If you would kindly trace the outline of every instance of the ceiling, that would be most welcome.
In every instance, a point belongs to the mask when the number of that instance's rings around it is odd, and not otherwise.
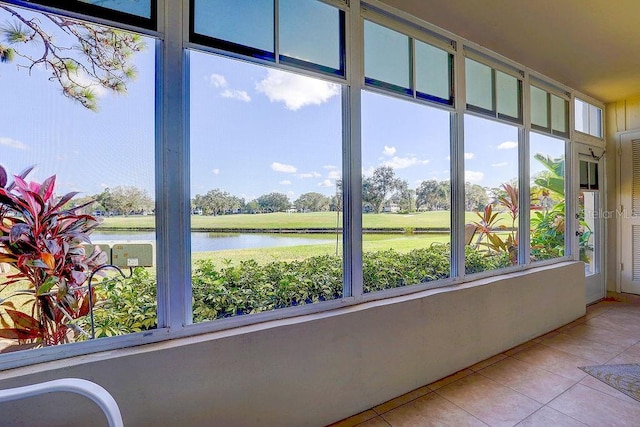
[[[382,0],[382,2],[415,16],[502,55],[596,99],[607,103],[640,95],[640,1],[636,0]]]

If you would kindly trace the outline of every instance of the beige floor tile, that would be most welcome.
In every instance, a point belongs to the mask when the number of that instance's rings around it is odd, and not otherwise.
[[[477,372],[478,371],[497,362],[506,358],[507,358],[507,356],[503,354],[498,354],[496,355],[491,357],[474,365],[469,368],[470,369]]]
[[[584,379],[580,381],[580,384],[584,385],[607,394],[613,397],[626,401],[630,403],[636,403],[637,401],[607,384],[594,377],[588,374]]]
[[[636,354],[630,353],[625,351],[618,355],[614,358],[605,363],[609,365],[621,364],[625,364],[640,363],[640,358]]]
[[[552,331],[548,333],[533,339],[531,342],[538,343],[542,342],[547,339],[551,338],[557,335],[558,335],[559,332],[555,331]]]
[[[398,407],[409,402],[425,395],[431,392],[431,390],[428,386],[424,386],[391,400],[384,403],[373,408],[374,411],[378,414],[382,414]]]
[[[527,418],[517,425],[519,427],[553,427],[557,426],[568,427],[583,427],[587,425],[547,406],[545,406]]]
[[[575,384],[575,380],[569,379],[545,370],[537,368],[534,366],[514,358],[508,358],[484,369],[478,372],[502,385],[506,386],[519,392],[541,403],[545,404]]]
[[[528,341],[511,349],[504,352],[503,354],[507,356],[512,356],[517,353],[529,348],[535,345],[537,343],[533,341]],[[549,336],[551,334],[556,334],[554,331],[550,333],[542,336],[541,338],[544,339],[543,337]]]
[[[601,343],[587,339],[583,337],[562,333],[542,343],[545,345],[598,363],[604,363],[621,353],[626,347],[622,345],[609,343]]]
[[[542,404],[494,381],[479,374],[474,373],[438,390],[436,393],[487,424],[494,426],[512,426],[527,417],[540,408]]]
[[[382,417],[378,416],[362,423],[358,424],[357,427],[390,427],[390,424],[385,421]]]
[[[567,331],[566,333],[573,336],[585,338],[596,342],[608,344],[616,344],[625,347],[629,347],[639,342],[640,342],[640,339],[623,333],[619,333],[595,327],[591,325],[581,324]]]
[[[640,358],[640,343],[638,343],[629,348],[625,350],[625,352],[631,355],[634,355],[638,357],[639,360]]]
[[[433,426],[450,426],[454,427],[463,426],[486,426],[486,424],[442,397],[435,393],[431,393],[408,403],[400,407],[386,413],[382,417],[393,427],[413,427],[418,426],[422,427]]]
[[[363,412],[362,412],[351,417],[330,425],[329,427],[353,427],[378,416],[376,412],[372,410],[368,410]]]
[[[449,376],[428,385],[429,388],[434,391],[449,384],[458,380],[475,372],[469,369],[465,369],[455,373]]]
[[[584,371],[577,368],[580,366],[594,365],[593,361],[573,355],[557,349],[547,346],[543,342],[512,356],[518,359],[540,368],[573,380],[579,381],[587,375]]]
[[[638,338],[640,341],[640,328],[637,327],[637,323],[621,322],[618,320],[609,316],[607,317],[603,315],[588,320],[584,323],[588,325],[618,333],[624,334],[634,338]]]
[[[589,425],[613,427],[618,426],[638,426],[640,419],[640,404],[627,402],[616,398],[581,384],[577,384],[569,390],[550,402],[548,406]]]

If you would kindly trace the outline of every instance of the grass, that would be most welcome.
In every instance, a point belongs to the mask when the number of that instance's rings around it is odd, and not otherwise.
[[[192,261],[204,259],[210,259],[219,264],[229,263],[234,264],[244,260],[254,260],[261,264],[276,261],[287,261],[302,260],[313,256],[326,255],[336,255],[336,243],[331,243],[265,248],[258,248],[234,250],[227,250],[208,252],[198,252],[192,254]],[[371,234],[363,236],[363,251],[372,251],[386,250],[391,248],[399,252],[407,252],[413,249],[428,247],[434,242],[445,243],[449,241],[449,234],[437,234],[406,235],[394,234]],[[338,245],[338,255],[342,256],[342,241]]]
[[[213,216],[191,215],[191,225],[194,230],[259,229],[323,229],[332,230],[336,228],[337,212],[316,212],[312,213],[289,213],[245,214]],[[363,228],[370,229],[396,228],[400,229],[417,228],[449,228],[450,222],[450,211],[431,211],[408,214],[363,214]],[[155,229],[155,218],[152,214],[147,216],[130,216],[104,217],[100,229],[117,229],[128,230],[143,229],[151,230]],[[465,212],[465,221],[470,222],[478,220],[477,214],[470,212]],[[499,214],[504,218],[500,223],[509,224],[506,214]],[[339,221],[342,226],[342,213],[340,213]]]

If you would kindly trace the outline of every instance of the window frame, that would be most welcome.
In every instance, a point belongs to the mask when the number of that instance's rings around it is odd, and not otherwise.
[[[280,53],[279,30],[279,0],[273,0],[273,20],[274,40],[273,52],[251,47],[195,32],[195,0],[188,0],[188,43],[193,46],[206,46],[220,52],[224,52],[228,55],[260,60],[275,64],[282,64],[297,69],[335,76],[344,79],[346,75],[346,24],[347,20],[345,8],[346,4],[320,0],[313,0],[338,9],[339,16],[339,68],[335,69],[324,65],[287,56]]]
[[[344,76],[329,75],[315,67],[308,69],[276,60],[272,62],[217,48],[209,43],[200,44],[192,39],[192,0],[156,0],[155,27],[130,20],[129,14],[109,13],[98,5],[100,16],[67,5],[63,0],[3,0],[7,3],[36,11],[58,14],[148,35],[156,39],[156,216],[158,283],[158,329],[86,342],[0,355],[0,370],[74,356],[174,339],[280,319],[296,322],[294,317],[451,285],[575,259],[567,237],[565,257],[531,263],[522,260],[528,250],[528,224],[522,227],[525,215],[520,216],[521,243],[519,266],[469,275],[464,274],[464,248],[461,234],[465,219],[459,204],[464,201],[464,113],[514,125],[513,121],[467,110],[465,100],[464,61],[469,49],[481,53],[484,59],[505,65],[496,69],[511,75],[515,68],[524,72],[518,79],[522,81],[521,99],[523,122],[515,124],[520,130],[519,143],[528,150],[527,130],[548,134],[548,129],[539,130],[530,124],[528,86],[532,84],[555,88],[553,94],[566,93],[584,100],[588,97],[482,48],[464,39],[375,0],[350,0],[348,5],[342,0],[317,0],[339,8],[344,19]],[[345,188],[344,211],[344,273],[342,299],[190,325],[191,306],[189,192],[188,93],[188,51],[191,47],[336,82],[342,83],[343,121],[343,176]],[[440,281],[391,289],[362,295],[361,193],[360,91],[364,89],[432,106],[451,112],[451,185],[452,191],[451,228],[451,277]],[[415,96],[411,97],[365,83],[363,63],[363,27],[365,18],[450,53],[452,102],[448,104]],[[572,163],[571,150],[574,139],[573,103],[569,102],[567,123],[568,135],[551,135],[565,140],[567,166]],[[572,188],[575,177],[566,171],[565,179],[567,206],[566,217],[570,218],[576,212]],[[528,180],[528,166],[520,160],[519,172],[521,201],[525,198],[523,180]],[[573,227],[568,220],[566,235],[572,235]],[[528,153],[521,149],[520,158]]]

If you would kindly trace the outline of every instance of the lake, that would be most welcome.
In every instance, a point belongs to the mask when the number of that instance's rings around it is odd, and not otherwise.
[[[248,233],[225,233],[191,232],[191,242],[192,252],[204,252],[224,250],[290,246],[331,243],[335,243],[336,239],[335,235],[331,234],[327,234],[320,236],[316,236],[312,238],[304,234],[270,234]],[[118,231],[106,232],[94,232],[90,235],[92,243],[108,241],[136,241],[140,240],[149,241],[155,241],[156,237],[155,232],[122,232]]]

